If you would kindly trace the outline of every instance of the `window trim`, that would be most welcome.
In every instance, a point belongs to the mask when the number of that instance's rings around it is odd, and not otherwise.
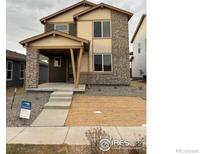
[[[62,67],[62,57],[58,56],[55,56],[54,59],[53,63],[53,67],[58,67],[56,68],[61,67]],[[60,65],[59,66],[55,66],[55,59],[58,58],[60,59]]]
[[[69,24],[64,23],[66,24],[61,23],[63,24],[54,24],[54,30],[58,31],[60,30],[55,29],[57,28],[55,27],[61,25],[66,25],[67,29],[67,32],[65,32],[69,34]],[[64,32],[62,31],[60,31],[60,32]]]
[[[7,73],[6,75],[6,79],[7,81],[11,81],[13,78],[13,61],[9,60],[8,59],[6,63],[7,63],[6,73],[9,71],[11,71],[11,78],[8,78],[7,80]],[[8,70],[8,62],[10,62],[12,67],[11,66],[11,70]]]
[[[24,63],[22,61],[20,64],[19,77],[20,80],[24,79]],[[23,70],[21,70],[21,64],[23,64]],[[23,72],[23,77],[21,79],[21,72]]]
[[[94,20],[93,23],[93,38],[96,39],[103,39],[112,38],[112,25],[111,20]],[[103,34],[103,22],[105,22],[108,21],[110,22],[110,36],[108,37],[104,37]],[[101,22],[101,37],[95,37],[94,34],[94,23],[96,22]]]
[[[94,53],[93,56],[93,72],[100,73],[112,73],[113,72],[113,68],[112,57],[112,53]],[[95,58],[94,60],[95,56],[96,55],[102,55],[102,71],[95,71],[95,62],[94,64]],[[111,71],[104,71],[104,55],[110,55],[111,57]]]

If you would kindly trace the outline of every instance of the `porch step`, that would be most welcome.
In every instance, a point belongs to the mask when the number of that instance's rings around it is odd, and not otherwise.
[[[73,91],[65,92],[67,91],[56,91],[50,94],[52,95],[49,96],[54,97],[67,97],[68,96],[72,97],[73,95]]]
[[[71,101],[50,101],[44,105],[44,109],[69,109],[71,104]]]
[[[58,89],[54,89],[54,92],[73,92],[74,90],[74,88],[63,88],[59,90]]]
[[[53,101],[51,102],[56,101],[60,101],[58,102],[63,101],[71,101],[72,100],[72,96],[68,96],[64,97],[66,96],[61,97],[51,96],[49,99],[49,101]]]

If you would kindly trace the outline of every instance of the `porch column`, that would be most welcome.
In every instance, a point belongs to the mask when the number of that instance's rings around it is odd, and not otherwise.
[[[80,86],[79,85],[80,75],[80,70],[81,66],[82,58],[83,49],[81,47],[80,50],[78,61],[78,62],[77,66],[78,64],[77,71],[77,82],[76,80],[77,84],[76,87]]]
[[[25,79],[25,87],[28,88],[37,88],[39,83],[39,51],[36,49],[31,48],[27,48],[26,63],[26,69],[25,74],[26,72]]]
[[[71,55],[72,67],[73,73],[73,77],[75,86],[75,88],[77,84],[76,81],[76,71],[75,66],[74,55],[72,47],[70,50]]]

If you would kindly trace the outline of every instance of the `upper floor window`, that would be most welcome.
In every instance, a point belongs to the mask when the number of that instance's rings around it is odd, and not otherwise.
[[[61,57],[54,57],[54,67],[61,67]]]
[[[138,54],[142,53],[141,52],[141,45],[142,44],[138,43]]]
[[[110,23],[110,21],[95,21],[94,24],[94,37],[100,38],[104,38],[112,36],[111,35],[111,31],[110,28],[111,30],[110,26],[111,28]]]
[[[66,33],[70,32],[69,31],[69,27],[68,24],[56,24],[55,23],[54,28],[56,31],[60,31]]]
[[[13,62],[11,61],[7,61],[6,70],[7,68],[7,74],[6,79],[8,80],[12,80],[13,72]]]
[[[23,79],[24,79],[24,63],[20,63],[20,77],[18,78]]]
[[[95,54],[94,57],[94,71],[105,72],[111,72],[112,70],[112,65],[111,54]]]

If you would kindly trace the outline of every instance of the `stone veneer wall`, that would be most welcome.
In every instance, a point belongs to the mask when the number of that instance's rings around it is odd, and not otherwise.
[[[101,84],[120,85],[129,85],[130,83],[130,76],[129,55],[129,48],[128,27],[128,16],[124,14],[120,13],[116,11],[112,11],[112,66],[113,72],[111,73],[92,73],[94,72],[88,73],[81,73],[80,83],[95,84]]]
[[[26,63],[26,72],[25,70],[26,76],[25,74],[26,79],[25,80],[25,84],[26,88],[37,88],[39,83],[39,53],[37,49],[27,48]]]

